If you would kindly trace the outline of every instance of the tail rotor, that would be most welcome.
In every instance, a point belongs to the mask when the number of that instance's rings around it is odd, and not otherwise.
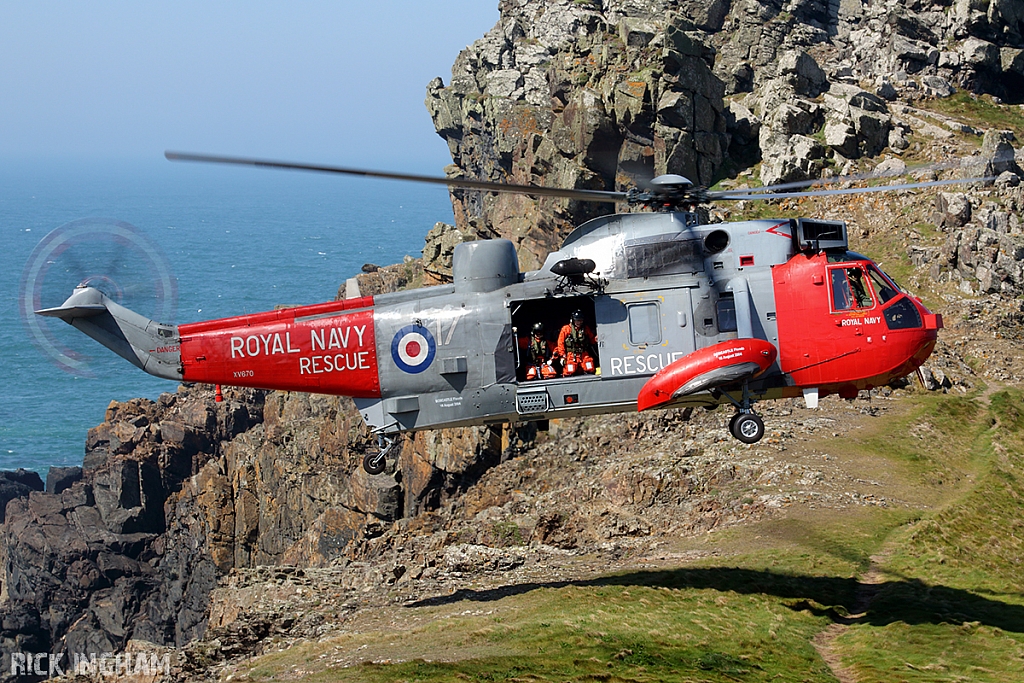
[[[37,316],[34,312],[60,305],[76,287],[85,286],[99,291],[111,301],[138,311],[148,318],[171,323],[176,316],[177,282],[161,249],[142,231],[127,222],[101,218],[85,218],[62,225],[46,235],[34,249],[22,271],[19,312],[24,327],[33,345],[56,366],[68,373],[83,377],[94,377],[90,355],[64,342],[77,336],[69,336],[53,317]]]

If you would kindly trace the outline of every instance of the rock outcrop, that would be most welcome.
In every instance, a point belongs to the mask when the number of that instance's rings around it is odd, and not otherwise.
[[[507,182],[590,189],[627,189],[660,173],[679,173],[700,184],[711,184],[724,161],[727,142],[723,82],[712,73],[714,54],[703,31],[683,11],[669,11],[670,3],[598,3],[563,0],[544,3],[520,0],[501,3],[502,19],[494,29],[459,55],[447,86],[438,78],[428,86],[427,105],[439,134],[448,142],[454,163],[449,174]],[[561,238],[584,219],[606,212],[607,207],[563,200],[457,191],[453,195],[458,230],[467,235],[510,237],[518,246],[524,268],[537,267],[539,256],[557,247]]]
[[[958,90],[989,93],[1015,102],[1024,97],[1024,14],[1012,0],[975,4],[964,0],[935,3],[777,2],[773,0],[604,1],[600,2],[507,0],[496,28],[460,54],[447,87],[439,78],[428,85],[427,104],[439,135],[448,142],[454,162],[448,173],[498,181],[593,189],[625,189],[661,173],[680,173],[698,184],[711,185],[726,171],[762,159],[761,179],[764,184],[791,182],[843,171],[849,160],[907,149],[911,124],[891,109],[892,102],[953,95]],[[466,235],[508,237],[520,247],[520,262],[530,268],[572,228],[605,208],[567,201],[454,191],[457,228]]]
[[[197,399],[197,390],[165,395],[157,402],[142,399],[110,404],[105,422],[87,435],[85,468],[53,468],[45,492],[40,481],[28,495],[9,501],[0,535],[0,640],[5,652],[113,652],[122,650],[130,639],[180,645],[200,635],[205,627],[207,599],[216,575],[209,553],[198,552],[204,538],[199,533],[180,533],[191,525],[189,515],[176,515],[182,489],[207,462],[219,456],[221,444],[262,421],[262,393],[233,390],[223,405]]]
[[[990,94],[1019,103],[1024,92],[1022,13],[1011,0],[981,4],[966,2],[923,3],[910,0],[889,3],[807,2],[782,3],[744,0],[733,2],[720,30],[709,39],[717,54],[713,71],[725,83],[727,96],[758,117],[762,183],[769,184],[814,178],[831,168],[842,172],[847,160],[878,155],[886,147],[898,152],[906,149],[910,127],[890,110],[891,101],[950,96],[958,90]],[[734,147],[750,136],[741,133],[730,150],[733,157],[741,151]]]
[[[936,222],[946,228],[949,234],[945,244],[941,248],[921,249],[912,254],[916,265],[927,267],[932,278],[939,282],[950,281],[957,283],[966,294],[988,294],[999,293],[1013,297],[1024,291],[1024,233],[1019,215],[1024,205],[1024,194],[1019,187],[1008,196],[1008,201],[1001,205],[988,201],[976,206],[964,193],[942,193],[938,202]]]

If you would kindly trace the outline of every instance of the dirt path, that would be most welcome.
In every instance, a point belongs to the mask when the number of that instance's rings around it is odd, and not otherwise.
[[[865,619],[872,603],[885,580],[881,567],[884,555],[871,556],[871,564],[866,572],[860,577],[852,613],[847,617],[836,622],[817,634],[812,643],[832,672],[841,683],[859,683],[859,679],[853,670],[843,665],[841,658],[834,648],[834,642],[849,630],[850,626]]]

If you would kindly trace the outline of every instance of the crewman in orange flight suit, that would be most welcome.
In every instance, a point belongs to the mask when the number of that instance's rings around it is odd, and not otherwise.
[[[579,309],[571,314],[571,322],[563,326],[560,332],[555,352],[556,357],[564,358],[563,376],[567,377],[583,373],[594,374],[596,369],[594,355],[596,351],[597,338],[593,331],[585,326],[583,314]]]
[[[533,325],[531,337],[524,351],[527,367],[526,380],[534,380],[539,378],[548,379],[558,376],[555,366],[554,357],[550,344],[544,336],[544,326],[542,322],[538,322]]]

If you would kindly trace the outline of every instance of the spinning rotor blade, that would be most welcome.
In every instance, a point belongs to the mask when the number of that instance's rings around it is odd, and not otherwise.
[[[983,166],[990,163],[1003,163],[1014,160],[1012,154],[987,158],[968,157],[956,161],[942,162],[906,167],[902,169],[879,172],[877,168],[861,173],[795,181],[741,190],[746,194],[750,195],[766,193],[775,193],[780,190],[786,190],[817,186],[824,186],[884,178],[894,176],[903,176],[935,171]],[[735,190],[720,190],[706,193],[710,199],[729,198],[735,194]],[[978,178],[969,178],[954,182],[972,182]]]
[[[714,200],[758,200],[792,198],[881,192],[958,184],[966,184],[978,182],[988,182],[994,180],[994,176],[943,180],[870,187],[853,188],[799,192],[769,193],[754,194],[715,193],[709,197]]]
[[[628,193],[610,191],[552,188],[529,185],[510,184],[487,181],[389,172],[331,166],[235,157],[207,155],[166,151],[165,156],[168,160],[226,164],[360,176],[444,185],[453,188],[475,189],[490,192],[499,192],[565,198],[586,201],[613,203],[626,201]]]
[[[99,290],[116,302],[144,311],[148,317],[163,321],[173,321],[177,299],[177,286],[164,253],[145,233],[128,223],[104,218],[88,218],[70,222],[48,233],[32,252],[23,270],[19,300],[19,312],[30,340],[42,354],[62,370],[80,376],[92,376],[91,356],[65,344],[65,328],[52,317],[39,317],[36,312],[57,306],[79,285],[87,285]]]

